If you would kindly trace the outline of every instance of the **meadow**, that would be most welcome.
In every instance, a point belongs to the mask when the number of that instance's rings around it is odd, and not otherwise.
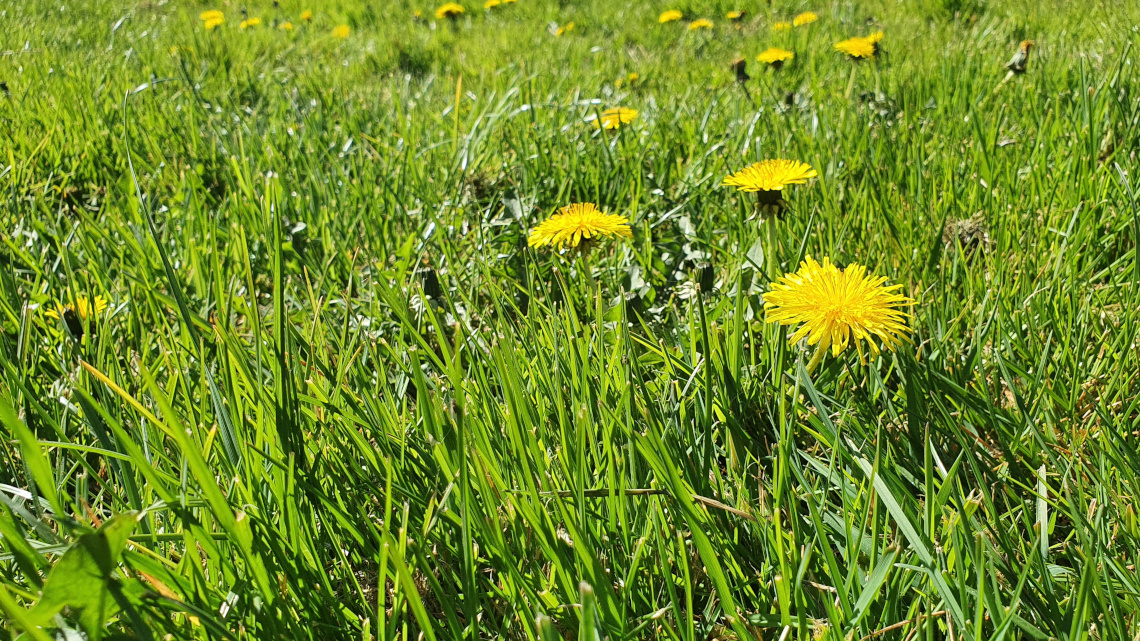
[[[466,0],[451,18],[423,0],[89,0],[0,0],[0,631],[14,639],[705,640],[1130,640],[1140,638],[1140,255],[1140,97],[1135,90],[1140,4],[1051,0],[520,0],[500,3]],[[893,296],[902,326],[817,353],[823,330],[803,338],[800,321],[778,324],[775,293],[811,269],[815,279],[867,272],[871,290]],[[567,206],[588,203],[613,216],[614,231],[563,247],[535,245],[537,226]],[[810,164],[801,181],[751,194],[722,183],[751,164],[773,158]],[[865,57],[844,56],[835,43],[883,32]],[[795,53],[780,66],[756,59],[771,47]],[[1005,66],[1023,50],[1023,74]],[[836,314],[808,301],[805,315]]]

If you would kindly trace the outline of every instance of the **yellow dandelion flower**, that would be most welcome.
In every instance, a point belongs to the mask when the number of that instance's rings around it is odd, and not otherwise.
[[[844,54],[853,59],[869,59],[874,58],[877,48],[876,44],[863,37],[853,37],[835,44],[834,49]]]
[[[809,256],[801,263],[799,271],[781,277],[771,285],[771,291],[763,295],[766,322],[799,326],[788,340],[793,344],[806,337],[808,345],[818,345],[808,367],[809,372],[815,368],[829,348],[833,357],[837,357],[854,341],[861,362],[865,362],[862,343],[866,342],[873,356],[879,354],[878,340],[885,349],[892,351],[903,342],[909,342],[907,320],[910,316],[903,308],[915,305],[914,300],[898,292],[902,285],[886,285],[886,277],[868,276],[866,267],[854,263],[841,270],[826,257],[821,265]]]
[[[778,69],[786,62],[794,59],[794,52],[773,47],[766,50],[757,56],[757,61],[770,65],[774,68]]]
[[[301,20],[308,22],[312,20],[313,15],[312,11],[308,10],[304,10],[300,15]]]
[[[281,30],[291,31],[295,28],[292,22],[287,21],[278,25],[278,29]]]
[[[629,86],[631,87],[639,82],[641,76],[636,72],[631,72],[624,78],[618,78],[615,82],[615,86],[619,87],[625,86]]]
[[[792,23],[796,27],[803,26],[817,21],[819,17],[816,13],[809,11],[798,14],[794,17]]]
[[[224,12],[217,10],[208,10],[200,13],[199,18],[204,22],[219,19],[224,20]]]
[[[243,30],[259,26],[261,23],[260,17],[253,17],[242,21],[239,26]]]
[[[337,38],[344,39],[349,37],[351,30],[349,26],[341,24],[335,27],[332,31],[332,35]]]
[[[559,37],[569,32],[574,30],[576,24],[572,21],[562,27],[558,27],[555,32],[555,36]]]
[[[742,10],[733,10],[727,12],[725,16],[727,20],[736,21],[742,20],[745,16],[746,12]]]
[[[599,127],[606,130],[615,130],[636,120],[638,116],[638,111],[633,109],[621,107],[607,109],[602,112],[600,120],[595,119]]]
[[[707,19],[702,18],[692,21],[688,26],[688,30],[693,31],[701,29],[710,29],[713,27],[713,23]]]
[[[86,296],[78,296],[73,303],[67,305],[57,304],[54,309],[49,309],[44,313],[49,317],[56,319],[69,313],[74,313],[79,319],[86,320],[93,316],[99,315],[107,309],[108,305],[106,300],[103,296],[99,295],[92,301]]]
[[[682,12],[678,10],[667,10],[660,14],[657,21],[662,24],[681,20],[683,16]]]
[[[46,309],[45,316],[57,320],[62,318],[71,334],[80,339],[90,326],[89,321],[104,312],[108,306],[106,299],[102,296],[97,296],[92,300],[84,296],[78,296],[72,304],[64,305],[57,303],[54,309]]]
[[[435,10],[435,17],[438,19],[455,19],[461,14],[465,13],[465,9],[459,4],[453,2],[449,2],[442,5]]]
[[[207,19],[204,23],[204,28],[209,31],[214,29],[222,25],[225,21],[224,17],[220,18],[213,18]]]
[[[558,212],[535,227],[528,237],[528,246],[533,247],[551,246],[560,249],[566,247],[577,248],[582,241],[590,241],[600,237],[611,236],[632,238],[632,231],[627,217],[602,212],[592,203],[576,203],[561,208]]]
[[[785,21],[777,21],[772,26],[773,31],[780,32],[788,31],[792,28],[791,24]]]
[[[876,44],[883,40],[884,36],[884,32],[880,30],[865,37],[867,41],[873,44]]]
[[[809,165],[800,161],[780,159],[770,159],[755,163],[723,179],[722,186],[734,186],[741,192],[757,193],[759,205],[774,206],[778,211],[785,206],[782,196],[784,187],[795,184],[805,184],[807,180],[818,176],[818,172]]]
[[[487,0],[484,4],[484,9],[491,9],[501,5],[501,0]]]

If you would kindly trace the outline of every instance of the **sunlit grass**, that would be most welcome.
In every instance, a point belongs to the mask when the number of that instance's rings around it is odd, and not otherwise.
[[[578,639],[1131,639],[1136,637],[1140,402],[1140,217],[1134,189],[1140,108],[1133,90],[1136,8],[990,2],[775,3],[505,2],[437,20],[432,3],[257,3],[253,5],[98,2],[0,4],[0,231],[0,586],[0,630],[51,639],[61,626],[121,638]],[[911,298],[910,341],[862,361],[854,349],[812,364],[814,346],[787,343],[789,329],[765,321],[763,293],[808,255],[864,266]],[[569,203],[587,203],[628,221],[632,235],[582,252],[535,251],[526,241],[537,225]],[[720,187],[725,176],[764,158],[798,158],[819,174],[785,192],[779,217],[758,214],[755,195]],[[883,29],[875,61],[848,61],[832,44]],[[1006,63],[1023,40],[1034,39],[1026,74],[1007,78]],[[59,308],[101,299],[107,308],[72,326]],[[755,60],[771,46],[795,52],[777,72]],[[597,125],[615,107],[638,113],[613,131]],[[742,57],[752,78],[740,86],[731,62]],[[223,10],[224,22],[207,31],[202,12]],[[775,32],[807,10],[819,20]],[[665,9],[681,10],[683,21],[658,23]]]

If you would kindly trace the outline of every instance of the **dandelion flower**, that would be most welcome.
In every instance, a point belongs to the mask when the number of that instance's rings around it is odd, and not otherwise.
[[[199,18],[204,22],[212,20],[219,19],[224,20],[224,13],[219,10],[208,10],[200,13]]]
[[[558,212],[534,228],[528,238],[528,246],[533,247],[551,246],[560,249],[565,247],[576,248],[584,241],[591,241],[601,237],[612,236],[632,238],[632,231],[627,217],[602,212],[592,203],[576,203],[561,208]]]
[[[794,59],[794,52],[777,48],[769,48],[757,56],[758,61],[769,65],[776,69],[781,68],[785,62]]]
[[[107,309],[108,305],[106,300],[103,296],[99,295],[92,301],[86,296],[78,296],[73,303],[65,306],[57,303],[56,309],[49,309],[44,313],[49,317],[57,319],[68,313],[74,313],[82,320],[86,320],[89,318],[100,314]]]
[[[786,205],[782,197],[784,187],[795,184],[805,184],[807,180],[818,176],[818,172],[809,165],[800,161],[780,159],[771,159],[755,163],[723,179],[722,186],[735,186],[739,192],[752,192],[757,194],[759,206],[775,207],[777,212],[781,211]]]
[[[688,30],[693,31],[701,29],[710,29],[713,27],[713,23],[707,19],[702,18],[692,21],[688,26]]]
[[[261,21],[259,17],[254,17],[243,20],[240,24],[240,28],[244,30],[250,28],[256,27],[260,25]]]
[[[295,28],[292,22],[287,21],[278,25],[278,29],[282,30],[291,31]]]
[[[875,55],[879,54],[881,47],[880,42],[884,39],[884,32],[880,30],[864,37],[865,40],[872,45]]]
[[[814,22],[818,20],[818,14],[808,11],[795,16],[792,23],[796,27],[803,26]]]
[[[347,25],[342,24],[335,27],[332,31],[332,35],[337,38],[343,39],[348,38],[351,32],[350,27]]]
[[[910,316],[903,308],[914,305],[915,301],[898,292],[902,285],[887,285],[885,277],[868,276],[866,267],[854,263],[841,270],[826,257],[821,265],[809,256],[801,263],[799,271],[781,276],[764,296],[766,322],[784,325],[800,325],[788,339],[793,344],[806,337],[808,345],[818,345],[808,367],[809,372],[816,367],[829,347],[833,357],[838,357],[853,341],[859,354],[861,363],[865,361],[862,343],[866,342],[873,357],[881,352],[877,341],[890,352],[903,342],[909,342],[909,331],[906,321]]]
[[[683,16],[682,12],[677,10],[667,10],[659,15],[658,22],[663,24],[666,23],[681,20]]]
[[[488,9],[488,10],[501,5],[501,0],[487,0],[484,4],[484,9]]]
[[[869,59],[874,58],[877,50],[877,45],[866,38],[860,37],[854,37],[839,42],[834,45],[834,49],[844,54],[853,59]]]
[[[741,20],[746,16],[746,12],[742,10],[733,10],[726,13],[726,19],[733,21],[737,21]]]
[[[562,27],[558,27],[555,32],[555,35],[559,37],[569,32],[574,30],[576,24],[572,21]]]
[[[773,31],[780,32],[787,31],[793,28],[791,24],[785,21],[777,21],[772,26]]]
[[[304,10],[300,15],[301,20],[308,22],[312,20],[313,15],[312,11],[308,10]]]
[[[53,319],[63,319],[71,333],[77,338],[82,337],[90,319],[103,313],[109,305],[103,296],[97,296],[92,300],[84,296],[78,296],[72,304],[62,305],[57,303],[55,308],[46,310],[45,315]]]
[[[617,107],[604,110],[598,123],[598,126],[606,130],[615,130],[636,120],[638,116],[638,111],[633,109],[621,107]]]
[[[435,17],[438,19],[455,19],[461,14],[465,13],[465,9],[459,4],[452,2],[448,2],[437,8],[435,12]]]
[[[204,28],[209,31],[214,29],[220,26],[225,22],[224,18],[209,18],[204,23]]]

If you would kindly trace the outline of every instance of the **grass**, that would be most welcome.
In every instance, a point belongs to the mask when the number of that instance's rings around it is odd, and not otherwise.
[[[453,27],[412,2],[249,3],[262,27],[241,31],[239,6],[98,0],[61,6],[37,0],[0,4],[0,191],[0,453],[0,627],[14,638],[263,639],[1134,639],[1138,634],[1140,279],[1134,31],[1136,6],[1055,2],[681,3],[522,0],[485,12],[472,3]],[[792,271],[804,255],[866,265],[916,299],[913,344],[864,364],[850,351],[807,374],[811,352],[762,319],[769,269]],[[527,230],[562,205],[583,200],[631,218],[635,237],[575,259],[526,248]],[[757,159],[795,157],[819,169],[819,179],[795,189],[772,241],[722,177]],[[854,65],[831,50],[832,42],[880,28],[887,34],[879,62]],[[77,332],[44,310],[101,295],[109,308]],[[618,104],[640,110],[639,120],[614,136],[584,121]],[[775,74],[751,61],[769,45],[795,49],[796,61]],[[1004,63],[1024,38],[1036,40],[1027,74],[1005,80]],[[715,21],[711,33],[655,20],[666,7]],[[781,35],[768,27],[810,8],[821,20]],[[731,60],[749,58],[748,96],[734,83]],[[224,27],[206,33],[197,13],[225,8]],[[721,17],[739,7],[749,12],[738,26]]]

